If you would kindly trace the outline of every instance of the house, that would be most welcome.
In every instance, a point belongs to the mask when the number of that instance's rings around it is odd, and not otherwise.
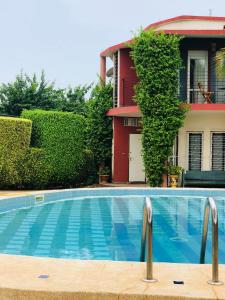
[[[163,31],[167,34],[178,34],[184,37],[181,42],[180,49],[183,66],[180,72],[179,96],[182,102],[190,103],[190,110],[187,114],[184,125],[180,130],[174,144],[172,161],[188,171],[209,171],[218,172],[225,171],[225,79],[217,78],[215,67],[215,56],[218,50],[225,47],[225,17],[199,16],[180,16],[152,24],[145,29],[151,28],[158,31]],[[141,113],[134,99],[134,87],[138,81],[133,62],[130,56],[129,41],[109,47],[101,53],[101,77],[104,81],[107,75],[112,75],[114,84],[113,101],[113,108],[108,111],[107,115],[113,117],[113,149],[112,170],[114,182],[145,182],[145,173],[142,159],[141,132],[140,123]],[[113,69],[107,70],[106,62],[110,58],[113,62]]]

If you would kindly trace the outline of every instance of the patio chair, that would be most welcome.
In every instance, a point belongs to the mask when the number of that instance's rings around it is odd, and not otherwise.
[[[212,102],[211,97],[213,93],[214,92],[205,91],[205,90],[202,84],[199,82],[198,85],[199,90],[202,95],[204,99],[204,103],[207,104],[213,103]]]

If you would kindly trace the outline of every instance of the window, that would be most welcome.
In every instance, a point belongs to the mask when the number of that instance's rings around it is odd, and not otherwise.
[[[124,118],[124,123],[123,121],[124,126],[139,127],[141,127],[141,118]]]
[[[189,146],[188,169],[191,170],[201,170],[202,162],[202,133],[189,133]]]
[[[225,133],[212,133],[212,170],[215,171],[225,171]]]
[[[114,67],[113,74],[114,75],[113,82],[113,103],[114,107],[117,107],[118,105],[118,52],[116,52],[113,56]]]
[[[206,51],[189,51],[188,56],[188,102],[191,103],[202,103],[204,102],[204,98],[202,94],[201,90],[208,91],[208,52]]]

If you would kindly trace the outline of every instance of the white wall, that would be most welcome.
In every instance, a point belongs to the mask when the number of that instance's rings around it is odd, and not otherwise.
[[[225,25],[225,21],[221,21],[201,20],[179,20],[181,21],[177,21],[162,25],[158,26],[157,29],[164,30],[223,30]]]
[[[191,111],[188,112],[185,120],[184,127],[181,128],[179,132],[178,159],[178,164],[184,168],[188,170],[188,132],[203,132],[202,159],[202,170],[211,170],[211,132],[225,132],[225,111]]]

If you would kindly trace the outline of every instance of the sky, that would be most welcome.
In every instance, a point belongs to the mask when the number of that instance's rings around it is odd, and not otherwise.
[[[63,87],[89,84],[97,80],[99,72],[99,53],[110,46],[128,40],[140,28],[160,20],[180,15],[209,15],[209,9],[214,16],[225,16],[225,0],[219,0],[154,0],[115,0],[111,1],[101,0],[0,0],[0,83],[7,83],[15,79],[16,74],[23,70],[30,75],[34,73],[40,74],[43,69],[49,81],[55,81],[56,87]]]

